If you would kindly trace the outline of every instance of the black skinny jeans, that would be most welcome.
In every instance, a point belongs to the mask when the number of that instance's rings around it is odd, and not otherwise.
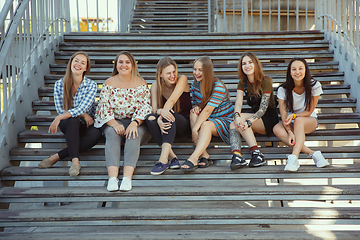
[[[91,148],[97,144],[102,135],[101,129],[96,128],[92,125],[88,127],[79,120],[81,118],[73,117],[67,119],[61,120],[59,125],[60,129],[65,135],[66,139],[67,147],[58,152],[60,159],[63,159],[69,156],[71,159],[75,158],[79,158],[79,153],[87,150]]]
[[[168,143],[172,145],[174,141],[175,137],[175,136],[180,137],[190,136],[190,121],[180,114],[175,112],[173,114],[175,118],[175,122],[173,122],[170,129],[169,129],[165,131],[169,133],[167,134],[162,134],[159,126],[157,122],[159,115],[155,114],[149,114],[146,118],[146,123],[151,134],[153,138],[157,143],[160,147],[164,143]],[[156,117],[152,120],[148,120],[152,116]],[[163,123],[168,122],[167,120],[163,118]]]

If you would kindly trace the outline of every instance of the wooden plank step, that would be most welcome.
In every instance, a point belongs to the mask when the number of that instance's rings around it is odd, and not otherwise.
[[[207,179],[204,185],[193,186],[193,181],[182,182],[182,186],[162,187],[156,183],[162,184],[166,181],[143,181],[144,186],[135,186],[130,192],[108,192],[105,187],[98,187],[94,186],[86,187],[63,187],[59,188],[37,187],[27,188],[19,187],[15,188],[11,187],[4,187],[0,189],[0,203],[14,203],[65,202],[106,202],[110,201],[125,202],[130,201],[137,202],[164,201],[168,202],[197,201],[247,201],[251,200],[258,201],[264,201],[273,200],[278,201],[282,200],[286,201],[299,200],[324,200],[328,201],[333,200],[360,200],[360,190],[358,186],[354,185],[333,185],[299,186],[295,185],[263,186],[245,186],[240,180],[236,183],[232,182],[231,186],[225,181],[211,180]],[[154,186],[149,186],[152,182]],[[135,183],[140,181],[132,181]]]
[[[331,99],[320,99],[317,106],[317,109],[326,108],[355,108],[356,106],[357,99],[355,98],[333,98]],[[43,101],[37,100],[39,101],[33,101],[32,106],[33,111],[37,111],[41,110],[46,111],[55,111],[55,105],[53,101]],[[250,108],[244,100],[243,106],[243,110],[249,110]],[[230,101],[235,103],[235,97],[231,97]]]
[[[312,72],[327,71],[338,71],[339,67],[339,62],[335,61],[329,62],[322,62],[310,63],[308,64],[309,68]],[[214,70],[215,74],[226,74],[233,73],[236,77],[238,68],[238,64],[214,64]],[[274,72],[282,72],[286,73],[287,67],[287,63],[263,63],[263,69],[265,73]],[[91,74],[100,73],[111,73],[113,69],[113,64],[93,64],[91,67]],[[156,64],[142,64],[138,66],[140,74],[147,73],[151,73],[156,74]],[[65,73],[67,65],[65,64],[50,64],[50,72]],[[192,73],[192,64],[178,64],[178,72],[183,73]]]
[[[325,240],[329,233],[329,230],[274,230],[275,229],[267,230],[243,230],[228,230],[230,229],[219,230],[219,224],[216,229],[212,226],[212,230],[196,230],[192,229],[182,230],[174,230],[174,226],[166,230],[159,230],[159,226],[154,226],[154,229],[149,230],[143,226],[143,227],[137,230],[124,230],[123,228],[119,229],[117,226],[109,231],[109,226],[102,230],[100,226],[91,226],[91,231],[89,231],[88,227],[82,228],[77,226],[76,230],[69,226],[65,228],[73,231],[66,231],[62,230],[56,233],[50,232],[32,232],[30,233],[26,232],[22,233],[16,232],[0,232],[0,239],[5,240],[24,239],[31,238],[39,240],[52,240],[59,239],[63,240],[68,239],[74,240],[72,239],[105,240],[118,240],[120,235],[122,239],[130,240],[135,239],[151,240],[155,239],[159,240],[178,239],[213,239],[246,240],[250,239],[265,240],[273,239],[292,240],[318,240],[320,235]],[[350,230],[335,230],[331,229],[331,235],[336,237],[336,239],[355,239],[360,235],[360,231]],[[266,225],[258,225],[260,228]],[[204,224],[201,229],[204,229]]]
[[[157,22],[164,21],[162,22],[171,21],[184,21],[182,22],[191,21],[207,21],[208,19],[204,16],[188,16],[185,18],[181,16],[177,17],[176,16],[170,17],[147,17],[143,16],[145,17],[133,17],[131,24],[135,24],[145,22]]]
[[[151,11],[150,15],[149,12],[145,10],[139,9],[135,9],[134,12],[134,14],[145,14],[149,16],[164,15],[178,15],[176,16],[182,15],[185,17],[188,15],[195,15],[200,14],[207,15],[207,8],[206,10],[204,9],[182,9],[176,10],[178,9],[163,10],[159,10],[159,9],[152,11]]]
[[[286,61],[291,59],[295,56],[300,57],[307,59],[312,59],[324,61],[333,61],[333,52],[328,50],[321,50],[317,51],[303,51],[281,52],[260,52],[256,55],[261,62],[265,63],[269,61]],[[206,55],[210,57],[215,64],[218,61],[238,61],[243,52],[229,52],[225,54],[224,53],[208,52],[201,52],[202,55]],[[156,63],[162,58],[168,56],[168,54],[160,53],[139,53],[135,52],[133,55],[140,65],[143,61],[147,63],[153,61]],[[109,52],[87,52],[92,62],[93,61],[106,61],[110,63],[114,61],[116,54]],[[191,53],[185,53],[179,52],[170,54],[171,59],[172,58],[176,61],[187,61],[191,62],[199,56],[199,52]],[[65,52],[57,51],[55,54],[55,60],[64,60],[68,61],[73,53],[69,52]]]
[[[9,152],[11,161],[40,161],[48,156],[62,150],[58,148],[14,148]],[[360,146],[327,147],[318,147],[318,146],[313,149],[321,151],[326,159],[340,159],[359,158]],[[212,144],[207,149],[207,151],[210,155],[212,160],[216,161],[221,160],[229,160],[225,165],[230,165],[231,151],[230,146],[226,145],[219,147]],[[154,143],[149,143],[142,146],[140,150],[140,157],[139,164],[143,161],[157,161],[160,155],[161,149]],[[266,160],[277,160],[286,158],[286,154],[291,154],[292,149],[285,147],[262,147],[261,151],[265,156]],[[99,144],[98,148],[93,148],[80,154],[81,157],[81,161],[105,161],[105,153],[103,145]],[[174,143],[173,149],[180,160],[186,160],[189,155],[193,152],[195,146]],[[247,159],[250,159],[249,147],[242,147],[242,155]],[[300,153],[299,159],[309,159],[308,155]],[[67,158],[62,161],[70,160]]]
[[[318,179],[322,180],[328,178],[336,179],[337,178],[359,178],[360,168],[360,164],[335,164],[322,168],[318,168],[314,165],[308,165],[302,164],[297,172],[284,172],[284,165],[268,165],[257,168],[242,168],[232,172],[229,165],[216,165],[205,168],[199,168],[194,173],[188,174],[183,174],[179,169],[171,169],[166,171],[161,175],[156,176],[149,174],[154,164],[147,166],[138,165],[133,176],[133,186],[180,186],[191,184],[195,179],[198,185],[208,186],[207,181],[221,179],[220,184],[236,187],[233,183],[237,180],[258,179],[312,179],[311,183],[304,182],[303,186],[308,185],[314,185]],[[108,181],[108,176],[104,161],[102,166],[97,166],[89,167],[84,165],[81,169],[80,174],[76,177],[69,176],[68,171],[69,167],[54,167],[46,169],[41,169],[37,167],[10,167],[4,168],[1,172],[1,176],[3,183],[7,181]],[[175,180],[180,182],[172,182]]]
[[[314,222],[323,222],[327,225],[332,221],[336,220],[338,225],[354,223],[352,224],[360,224],[360,216],[358,208],[314,208],[309,207],[297,208],[244,208],[246,209],[226,207],[212,209],[208,208],[190,208],[179,207],[177,208],[152,208],[148,209],[144,208],[135,209],[113,208],[56,209],[50,208],[51,209],[31,210],[26,209],[16,210],[6,210],[0,209],[0,224],[5,227],[35,226],[40,227],[60,226],[85,225],[91,226],[112,225],[120,226],[133,225],[203,225],[213,225],[218,224],[222,225],[239,224],[261,224],[280,225],[305,224],[314,224]]]
[[[332,95],[337,94],[335,95],[342,94],[350,94],[350,85],[338,85],[332,84],[334,85],[326,85],[322,86],[323,92],[322,96],[323,95]],[[39,95],[39,97],[53,97],[54,93],[54,88],[52,87],[40,87],[38,91]],[[228,84],[227,87],[232,97],[236,97],[237,92],[236,87],[236,86],[228,86],[231,84]],[[98,86],[97,95],[100,93],[102,86]],[[277,90],[278,87],[274,87],[274,91],[278,91]],[[237,83],[232,84],[237,85]],[[191,84],[191,81],[188,83]]]
[[[312,133],[306,135],[306,141],[341,141],[360,140],[360,128],[348,128],[346,129],[319,129]],[[50,143],[65,142],[64,136],[60,131],[55,134],[51,134],[46,131],[42,130],[36,131],[26,130],[18,133],[18,143]],[[257,142],[276,142],[280,140],[274,135],[269,136],[255,134]],[[176,139],[175,142],[183,141],[183,139]],[[221,145],[222,141],[217,142]]]
[[[164,27],[172,28],[170,27],[178,28],[183,27],[181,28],[188,29],[194,28],[203,29],[208,29],[207,23],[207,19],[204,19],[204,21],[191,21],[187,22],[181,21],[176,21],[156,22],[146,22],[132,23],[131,29],[135,29],[152,28],[151,30],[156,30],[161,27],[166,28]]]
[[[268,33],[264,32],[252,33],[203,33],[185,34],[185,33],[174,36],[173,34],[163,33],[154,33],[140,34],[130,33],[132,34],[124,33],[105,33],[99,32],[85,33],[75,32],[64,34],[64,41],[67,42],[73,41],[78,42],[82,41],[111,42],[145,42],[157,41],[172,42],[181,42],[185,41],[196,42],[202,41],[215,42],[217,43],[222,42],[263,41],[269,41],[298,40],[305,40],[309,41],[318,40],[324,40],[324,33],[317,31],[294,32],[288,31],[286,32],[274,32]]]
[[[106,43],[88,42],[74,43],[64,42],[59,44],[60,51],[77,51],[81,50],[86,51],[123,51],[127,50],[132,52],[137,51],[147,52],[152,51],[186,51],[190,52],[195,51],[201,52],[202,51],[219,51],[223,52],[236,51],[252,51],[256,50],[269,51],[269,50],[273,51],[278,50],[278,51],[301,50],[327,50],[329,46],[328,42],[323,40],[316,40],[309,42],[291,41],[274,42],[270,43],[266,42],[239,42],[235,44],[233,43],[220,42],[216,44],[210,43],[195,42],[186,44],[182,43],[177,44],[175,43],[147,43],[143,42],[134,44],[130,42],[121,44],[117,43]]]
[[[318,120],[319,124],[341,124],[356,123],[360,123],[360,114],[358,113],[338,113],[334,114],[330,113],[331,114],[325,113],[327,114],[318,114]],[[50,126],[51,123],[57,115],[30,115],[26,117],[26,125],[29,126]],[[341,122],[338,121],[341,120]]]
[[[149,30],[144,29],[136,30],[137,29],[129,31],[131,32],[138,33],[144,33],[161,32],[165,32],[170,33],[168,32],[175,34],[187,32],[193,32],[195,33],[203,31],[204,32],[209,31],[206,29],[199,30],[195,28],[193,29],[180,29],[182,28],[176,29],[171,30],[173,29],[165,28],[167,29],[159,29],[153,30],[147,29]]]
[[[327,84],[329,82],[340,82],[340,83],[344,82],[344,72],[329,72],[315,73],[311,75],[323,84]],[[226,84],[237,84],[239,80],[236,75],[230,76],[232,75],[221,75],[215,74],[220,79]],[[50,75],[45,75],[44,79],[46,84],[54,84],[58,80],[65,76],[62,74],[54,74]],[[94,75],[91,73],[86,76],[95,81],[99,84],[102,84],[108,77],[109,79],[110,74],[98,75]],[[278,75],[269,73],[271,74],[266,74],[267,76],[272,77],[274,83],[284,83],[284,75],[282,74]],[[149,76],[141,76],[150,84],[155,81],[155,75]],[[188,74],[189,79],[193,79],[189,76]],[[180,74],[184,74],[181,71]]]

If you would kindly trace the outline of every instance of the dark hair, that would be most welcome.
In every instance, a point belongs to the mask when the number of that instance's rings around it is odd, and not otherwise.
[[[305,75],[303,79],[303,85],[305,89],[305,109],[308,110],[310,109],[310,105],[312,100],[311,94],[312,88],[315,84],[317,81],[312,78],[307,62],[302,58],[293,58],[289,63],[287,68],[286,81],[286,82],[280,85],[280,86],[284,88],[286,93],[286,105],[287,109],[289,112],[293,112],[293,97],[292,92],[295,86],[294,80],[291,76],[291,67],[292,63],[296,61],[300,61],[304,64],[305,68]]]
[[[71,92],[72,86],[74,82],[73,80],[71,68],[72,62],[77,55],[82,55],[86,57],[87,61],[86,71],[83,72],[83,77],[90,72],[91,66],[90,59],[87,53],[86,53],[82,51],[78,51],[72,55],[67,65],[67,67],[63,82],[63,104],[64,108],[66,111],[70,109],[72,105],[73,97],[72,98],[73,93]]]
[[[265,76],[262,69],[262,65],[258,58],[257,59],[256,55],[250,52],[246,52],[240,57],[238,65],[238,75],[239,81],[240,79],[244,85],[248,79],[247,75],[243,72],[242,66],[242,62],[244,57],[247,56],[251,59],[254,65],[254,81],[253,86],[255,95],[261,95],[261,93],[259,92],[261,85],[262,82]]]

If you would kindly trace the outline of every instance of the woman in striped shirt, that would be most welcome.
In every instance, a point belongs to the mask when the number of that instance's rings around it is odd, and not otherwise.
[[[194,80],[191,87],[193,108],[190,112],[190,121],[192,133],[192,141],[196,144],[196,148],[189,158],[184,163],[181,167],[182,172],[190,172],[196,170],[198,167],[203,168],[208,167],[211,163],[208,152],[206,150],[211,140],[211,136],[220,136],[225,143],[229,144],[229,127],[233,117],[234,108],[230,101],[229,93],[223,82],[222,82],[214,76],[213,65],[211,60],[208,56],[203,56],[194,61],[193,69]]]

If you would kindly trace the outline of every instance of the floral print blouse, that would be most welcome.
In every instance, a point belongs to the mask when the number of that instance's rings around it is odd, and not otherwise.
[[[131,118],[132,120],[136,118],[138,119],[145,120],[146,116],[151,113],[152,109],[150,103],[150,91],[147,85],[142,85],[138,87],[125,89],[117,88],[104,84],[104,85],[100,94],[100,97],[96,111],[94,125],[97,129],[101,127],[110,120],[114,119],[118,119]]]

